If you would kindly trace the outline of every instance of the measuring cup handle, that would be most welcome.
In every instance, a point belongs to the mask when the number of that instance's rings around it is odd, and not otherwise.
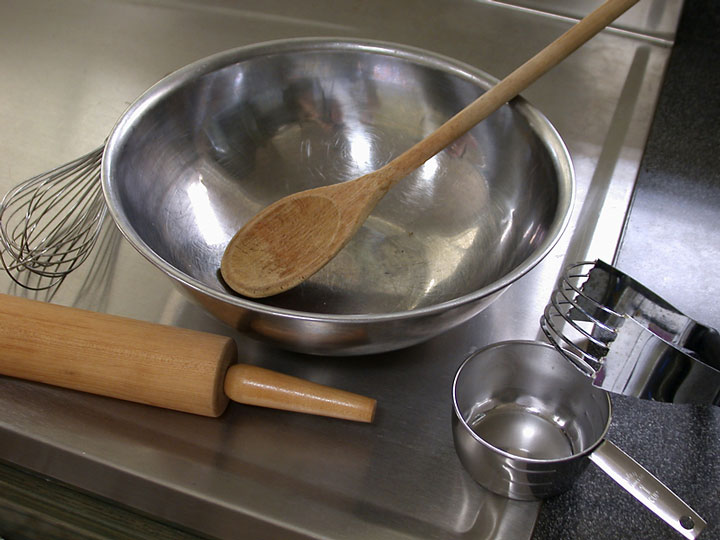
[[[696,539],[706,526],[706,522],[673,492],[638,463],[610,441],[605,440],[599,446],[588,458],[634,497],[686,538],[691,539]]]

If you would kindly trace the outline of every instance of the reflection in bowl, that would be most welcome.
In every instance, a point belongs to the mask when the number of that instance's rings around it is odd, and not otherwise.
[[[428,339],[472,317],[542,259],[558,239],[568,219],[573,196],[574,178],[568,152],[554,129],[540,113],[520,98],[505,106],[395,186],[381,202],[353,240],[328,265],[303,284],[283,294],[259,300],[240,297],[225,286],[218,272],[224,248],[237,230],[258,211],[279,198],[304,189],[349,180],[381,166],[431,132],[495,82],[479,70],[424,51],[384,43],[321,39],[297,39],[261,44],[220,53],[171,74],[142,95],[120,120],[107,143],[103,164],[103,185],[110,210],[120,230],[135,248],[216,316],[251,336],[300,352],[337,355],[373,353],[401,348]]]

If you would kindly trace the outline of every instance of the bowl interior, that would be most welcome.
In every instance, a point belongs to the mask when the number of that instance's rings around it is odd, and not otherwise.
[[[110,141],[111,165],[104,173],[105,190],[114,218],[129,240],[155,264],[219,296],[233,297],[219,276],[220,259],[231,236],[250,218],[269,203],[299,190],[351,179],[378,168],[434,130],[493,84],[489,77],[432,57],[387,48],[328,45],[239,53],[171,75],[143,96],[120,121]],[[496,284],[547,246],[548,236],[556,235],[567,208],[567,165],[557,161],[565,148],[543,118],[521,100],[505,106],[394,187],[379,204],[359,233],[334,260],[307,282],[286,293],[258,301],[271,306],[323,314],[379,314],[413,310],[456,299]]]

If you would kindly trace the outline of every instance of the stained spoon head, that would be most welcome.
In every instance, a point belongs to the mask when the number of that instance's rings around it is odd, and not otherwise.
[[[221,264],[222,277],[233,290],[243,295],[256,298],[277,294],[302,282],[324,265],[335,253],[327,253],[327,247],[332,245],[338,228],[339,218],[338,212],[331,200],[320,196],[309,195],[282,199],[264,210],[238,231],[227,246]]]
[[[245,296],[259,298],[278,294],[303,282],[330,261],[355,233],[365,216],[357,223],[357,212],[364,214],[362,202],[348,205],[346,195],[351,191],[349,183],[328,186],[290,195],[270,205],[258,214],[238,231],[226,247],[221,263],[221,274],[227,285],[235,291]]]

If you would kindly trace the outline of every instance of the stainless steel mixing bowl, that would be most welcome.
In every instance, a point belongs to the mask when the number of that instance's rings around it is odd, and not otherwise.
[[[337,355],[373,353],[401,348],[430,338],[469,319],[490,304],[509,285],[527,272],[549,252],[567,224],[574,191],[573,169],[566,147],[548,120],[523,99],[513,100],[391,190],[348,246],[324,269],[296,289],[260,301],[243,298],[229,290],[218,275],[221,257],[226,244],[243,223],[268,204],[295,191],[350,179],[377,168],[436,128],[495,82],[489,75],[458,62],[417,49],[386,43],[329,39],[296,39],[235,49],[209,57],[169,75],[142,95],[119,120],[107,143],[102,166],[102,183],[111,214],[130,244],[216,316],[248,335],[300,352]]]

